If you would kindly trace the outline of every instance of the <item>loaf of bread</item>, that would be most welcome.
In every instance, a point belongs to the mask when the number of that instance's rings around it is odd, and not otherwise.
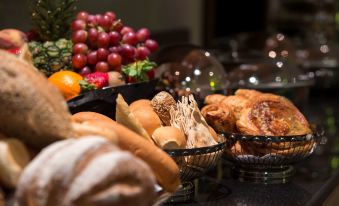
[[[175,191],[179,187],[180,183],[179,174],[179,169],[177,165],[174,161],[169,155],[152,143],[146,140],[142,137],[131,130],[120,124],[113,121],[90,120],[77,118],[77,123],[88,124],[93,126],[102,127],[115,131],[117,135],[118,141],[118,145],[121,149],[130,151],[135,155],[143,160],[150,166],[153,171],[159,183],[166,191],[171,192]],[[76,115],[79,117],[82,115],[78,114]],[[84,118],[87,115],[83,115]]]
[[[147,99],[139,99],[141,100],[137,100],[133,102],[129,105],[129,107],[132,112],[138,110],[142,109],[143,110],[153,110],[151,103],[151,101]]]
[[[16,187],[18,181],[22,171],[29,162],[30,158],[29,153],[26,147],[22,142],[17,139],[11,138],[1,138],[0,141],[0,182],[2,187],[12,189]]]
[[[152,137],[152,138],[156,144],[158,146],[163,149],[182,149],[186,148],[186,141],[185,134],[179,129],[175,127],[170,126],[166,126],[164,127],[160,127],[153,132]]]
[[[170,94],[164,91],[162,91],[155,95],[151,101],[151,106],[152,104],[153,109],[157,114],[161,120],[164,126],[171,126],[170,119],[171,121],[170,110],[172,109],[176,110],[177,108],[176,102]]]
[[[155,199],[155,179],[148,165],[143,161],[126,151],[122,151],[108,141],[100,137],[92,136],[79,139],[70,139],[54,143],[46,148],[29,164],[21,175],[15,196],[15,205],[20,206],[26,205],[29,206],[102,206],[150,206]]]
[[[7,136],[12,136],[20,139],[25,143],[33,148],[40,149],[57,140],[73,136],[73,132],[71,128],[70,119],[71,116],[68,111],[67,105],[62,96],[56,88],[48,82],[46,78],[36,70],[33,66],[11,54],[5,51],[0,51],[0,80],[1,84],[0,91],[0,132]]]

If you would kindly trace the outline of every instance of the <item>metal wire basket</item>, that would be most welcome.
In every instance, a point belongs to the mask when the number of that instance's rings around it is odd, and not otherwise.
[[[293,167],[292,165],[303,160],[313,154],[316,148],[320,144],[325,144],[326,140],[323,129],[313,128],[313,132],[311,134],[291,136],[260,136],[256,135],[230,134],[224,134],[227,140],[225,152],[227,159],[234,163],[232,171],[233,176],[241,181],[248,181],[270,183],[282,183],[290,180],[294,173]]]
[[[209,170],[213,168],[217,163],[223,154],[226,147],[226,140],[224,135],[219,135],[219,140],[218,144],[212,146],[188,149],[179,149],[165,150],[176,162],[178,164],[180,171],[180,176],[182,183],[182,187],[176,192],[172,196],[168,201],[168,203],[179,202],[183,202],[188,201],[192,199],[194,194],[194,185],[192,181],[202,176]]]

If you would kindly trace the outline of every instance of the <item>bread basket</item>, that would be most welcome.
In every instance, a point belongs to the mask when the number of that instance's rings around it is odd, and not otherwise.
[[[206,147],[195,148],[189,149],[177,149],[165,150],[176,162],[178,164],[180,171],[180,176],[182,183],[182,187],[175,193],[172,196],[167,202],[184,202],[192,199],[194,194],[194,189],[193,180],[201,177],[209,170],[216,166],[216,165],[224,153],[224,149],[226,148],[226,140],[224,135],[219,135],[219,139],[218,144]]]
[[[273,183],[284,183],[290,180],[294,173],[293,165],[303,160],[312,155],[319,144],[325,144],[327,139],[324,135],[324,130],[318,127],[312,127],[312,133],[304,135],[286,136],[271,136],[247,135],[232,133],[226,133],[224,134],[227,140],[225,151],[226,157],[229,161],[233,162],[232,175],[235,178],[241,181],[259,182],[268,184]]]

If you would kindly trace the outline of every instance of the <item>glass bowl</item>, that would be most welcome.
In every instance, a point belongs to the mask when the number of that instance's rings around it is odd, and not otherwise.
[[[225,155],[228,160],[234,163],[234,166],[232,170],[233,177],[241,181],[246,181],[268,183],[283,183],[289,181],[293,175],[294,171],[292,165],[305,159],[311,155],[319,144],[325,144],[326,140],[323,129],[315,128],[314,127],[311,134],[291,136],[271,136],[247,135],[232,133],[224,133],[227,140]]]

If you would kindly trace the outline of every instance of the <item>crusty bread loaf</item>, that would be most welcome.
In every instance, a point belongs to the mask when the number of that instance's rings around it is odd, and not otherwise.
[[[116,144],[118,140],[117,135],[115,131],[105,127],[99,126],[95,126],[91,124],[81,123],[73,122],[75,123],[72,123],[75,134],[76,135],[75,138],[80,138],[84,136],[93,135],[98,135],[103,137],[108,140],[112,143]]]
[[[27,149],[24,144],[17,139],[11,138],[0,139],[0,182],[3,187],[12,189],[16,187],[17,183],[22,172],[24,168],[28,163],[30,159],[29,153]]]
[[[169,156],[162,150],[139,135],[120,124],[113,121],[111,122],[96,120],[89,120],[83,119],[81,122],[78,118],[78,123],[89,124],[95,126],[101,127],[105,127],[115,131],[117,135],[118,139],[118,146],[124,150],[128,150],[145,161],[152,169],[158,181],[165,190],[169,192],[172,192],[176,190],[180,184],[179,173],[179,168],[170,156]]]
[[[149,109],[153,110],[152,106],[151,105],[151,101],[147,99],[139,99],[141,100],[137,100],[133,102],[129,105],[129,107],[132,112],[140,109],[144,110]]]
[[[74,122],[82,122],[84,120],[98,120],[110,122],[114,122],[115,121],[106,116],[99,113],[87,111],[83,112],[79,112],[72,115],[71,120]]]
[[[122,151],[106,140],[101,137],[92,136],[79,139],[71,139],[60,141],[49,146],[42,151],[26,168],[20,178],[19,184],[15,196],[15,205],[20,206],[93,206],[147,206],[151,205],[155,198],[155,179],[148,165],[128,152]]]
[[[172,96],[168,93],[164,91],[162,91],[155,95],[151,101],[151,106],[152,104],[153,109],[157,114],[161,120],[164,126],[171,126],[170,119],[171,121],[170,111],[173,107],[174,111],[177,107],[176,103]]]
[[[54,141],[73,136],[73,131],[71,130],[70,117],[66,103],[61,95],[54,86],[49,83],[45,77],[36,70],[33,66],[11,54],[4,51],[0,51],[0,80],[1,84],[0,91],[0,131],[8,136],[12,136],[19,138],[33,148],[41,149]]]
[[[166,127],[161,127],[155,130],[152,135],[152,138],[156,144],[157,145],[161,148],[166,149],[184,149],[186,146],[186,141],[185,134],[179,129],[175,127],[169,126],[164,126]]]

